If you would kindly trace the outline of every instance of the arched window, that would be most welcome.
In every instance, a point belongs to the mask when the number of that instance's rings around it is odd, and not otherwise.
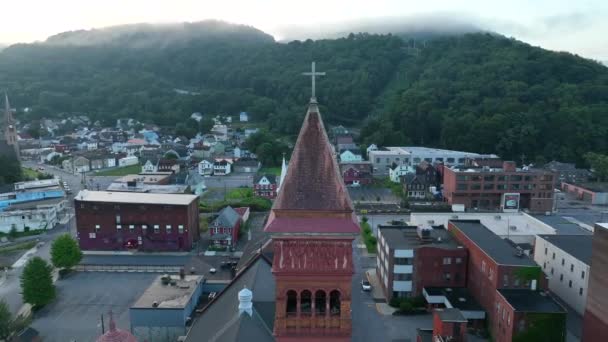
[[[287,293],[287,299],[286,312],[288,315],[291,314],[296,314],[297,312],[297,295],[296,291],[290,289]]]
[[[311,313],[312,305],[312,295],[311,291],[307,290],[305,290],[301,292],[300,297],[300,312],[303,314],[309,314]]]
[[[340,315],[340,292],[336,290],[334,290],[330,292],[330,314],[333,315]]]
[[[326,295],[325,291],[321,290],[317,290],[315,293],[315,310],[316,314],[320,314],[325,315],[326,311],[327,296]]]

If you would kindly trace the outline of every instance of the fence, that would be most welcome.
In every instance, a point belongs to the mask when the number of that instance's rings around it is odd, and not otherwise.
[[[154,273],[178,273],[182,267],[173,265],[119,265],[97,264],[81,264],[75,267],[76,271],[92,272],[131,272]]]

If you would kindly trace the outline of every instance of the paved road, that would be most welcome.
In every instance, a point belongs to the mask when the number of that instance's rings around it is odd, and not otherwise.
[[[354,258],[355,272],[352,283],[352,303],[351,305],[353,325],[352,334],[352,341],[360,342],[369,341],[416,341],[416,328],[432,328],[432,317],[430,314],[426,315],[410,316],[383,316],[376,309],[376,305],[373,301],[371,293],[362,291],[360,283],[363,278],[366,269],[375,267],[376,262],[374,257],[367,257],[362,254],[361,249],[354,247]],[[355,245],[359,243],[358,238]]]

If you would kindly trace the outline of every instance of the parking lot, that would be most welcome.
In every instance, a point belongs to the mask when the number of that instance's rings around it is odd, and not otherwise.
[[[357,203],[358,202],[363,203],[367,202],[380,203],[387,203],[398,204],[400,203],[400,199],[392,193],[390,189],[386,188],[381,188],[365,186],[360,187],[349,187],[348,189],[350,197],[353,203]]]
[[[76,272],[67,278],[56,283],[57,289],[57,297],[55,301],[35,314],[32,327],[39,331],[45,342],[87,342],[94,341],[101,333],[101,315],[104,315],[106,332],[109,325],[108,311],[112,310],[118,328],[129,330],[129,308],[150,284],[157,274],[147,273]]]

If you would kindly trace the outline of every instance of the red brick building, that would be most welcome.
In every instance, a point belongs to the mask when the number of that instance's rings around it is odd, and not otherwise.
[[[192,249],[193,243],[199,239],[199,219],[198,196],[182,194],[167,194],[133,193],[83,190],[74,198],[76,218],[77,234],[80,247],[84,250],[123,250],[134,249],[146,251],[187,251]]]
[[[276,175],[268,174],[262,174],[264,175],[259,175],[255,177],[253,186],[255,195],[261,197],[272,199],[276,198],[277,192],[277,179]]]
[[[353,184],[366,185],[371,183],[373,179],[372,172],[372,167],[370,162],[349,162],[347,163],[341,163],[340,168],[343,180],[345,184],[349,185]]]
[[[448,228],[458,242],[468,249],[467,280],[467,287],[470,292],[486,311],[489,318],[491,334],[496,342],[510,342],[520,334],[536,334],[541,325],[537,323],[539,317],[551,317],[553,324],[554,341],[565,341],[565,309],[551,298],[536,291],[542,272],[541,268],[529,258],[503,239],[496,235],[484,226],[477,220],[451,220],[448,224]]]
[[[550,171],[533,169],[529,170],[517,169],[514,162],[503,162],[503,168],[482,167],[478,168],[465,168],[453,167],[444,169],[443,182],[443,195],[448,204],[464,204],[466,208],[477,208],[487,210],[497,210],[502,208],[503,194],[519,194],[519,204],[516,209],[524,208],[534,212],[542,213],[553,210],[553,202],[554,198],[553,191],[554,174]]]
[[[354,272],[352,242],[360,232],[349,196],[341,177],[314,97],[310,103],[290,161],[288,170],[265,227],[265,231],[271,234],[274,253],[272,272],[276,280],[274,335],[275,341],[351,341],[351,305],[352,277]]]
[[[422,295],[423,287],[464,287],[466,283],[467,250],[463,248],[443,228],[433,229],[429,227],[425,229],[414,226],[378,226],[378,247],[376,272],[387,300],[397,297],[413,297]]]
[[[583,322],[582,342],[597,342],[604,341],[608,335],[608,297],[605,292],[608,287],[608,223],[597,223],[595,226],[592,247],[592,255],[587,302]]]

